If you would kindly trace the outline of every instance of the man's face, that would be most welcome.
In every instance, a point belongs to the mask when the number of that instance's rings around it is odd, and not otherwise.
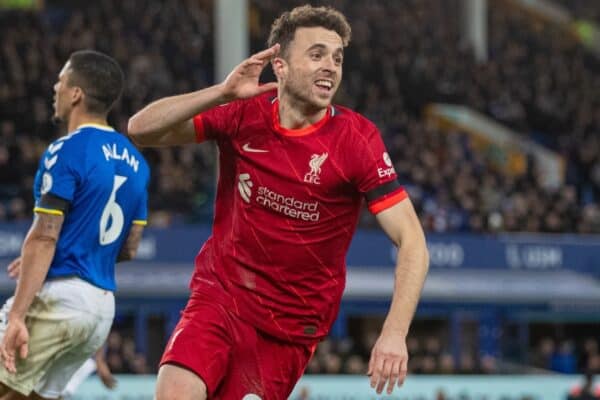
[[[53,88],[54,90],[54,101],[53,105],[54,109],[54,114],[53,119],[58,122],[68,122],[68,117],[72,108],[72,100],[74,87],[70,86],[68,80],[72,71],[70,68],[70,62],[68,61],[59,73],[58,79]]]
[[[320,27],[303,27],[296,30],[294,38],[288,47],[287,54],[281,68],[281,82],[283,90],[289,94],[296,100],[310,107],[320,109],[325,108],[330,105],[333,97],[338,89],[342,76],[343,50],[343,43],[341,38],[336,32]]]

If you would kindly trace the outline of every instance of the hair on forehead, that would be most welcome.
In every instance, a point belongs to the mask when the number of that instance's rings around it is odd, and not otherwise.
[[[269,47],[277,43],[281,46],[281,54],[285,56],[298,28],[321,27],[336,32],[342,40],[342,44],[345,48],[349,43],[351,38],[351,28],[345,16],[337,10],[331,7],[314,7],[310,5],[304,5],[285,12],[278,17],[273,23],[268,40]]]

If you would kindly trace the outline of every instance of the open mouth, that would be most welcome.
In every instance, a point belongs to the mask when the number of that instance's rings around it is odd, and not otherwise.
[[[322,80],[319,80],[315,81],[315,85],[319,90],[320,92],[325,93],[330,93],[333,88],[333,82],[328,80],[320,79]]]

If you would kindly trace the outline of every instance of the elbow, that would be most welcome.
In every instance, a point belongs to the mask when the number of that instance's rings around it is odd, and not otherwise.
[[[52,248],[56,247],[57,242],[58,238],[50,235],[42,234],[34,234],[26,237],[23,243],[23,247],[34,246],[52,247]]]
[[[140,125],[137,121],[137,114],[133,116],[128,120],[127,128],[128,134],[128,135],[133,138],[137,138],[140,134]]]
[[[128,121],[127,128],[127,133],[129,137],[133,143],[139,146],[144,147],[148,145],[144,139],[144,132],[141,124],[137,115],[132,116]]]
[[[418,243],[418,247],[420,250],[420,254],[422,259],[421,263],[423,266],[423,268],[426,275],[429,269],[430,259],[429,251],[427,245],[427,241],[424,232],[423,233],[419,238]]]
[[[426,275],[428,272],[430,264],[430,260],[428,248],[427,247],[425,243],[423,251],[423,267]]]

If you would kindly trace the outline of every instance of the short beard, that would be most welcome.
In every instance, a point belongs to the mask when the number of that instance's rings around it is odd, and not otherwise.
[[[303,113],[311,114],[317,112],[323,108],[311,101],[311,95],[310,91],[304,92],[301,87],[297,87],[294,85],[288,85],[287,91],[290,96],[294,101],[296,106],[301,108]]]

